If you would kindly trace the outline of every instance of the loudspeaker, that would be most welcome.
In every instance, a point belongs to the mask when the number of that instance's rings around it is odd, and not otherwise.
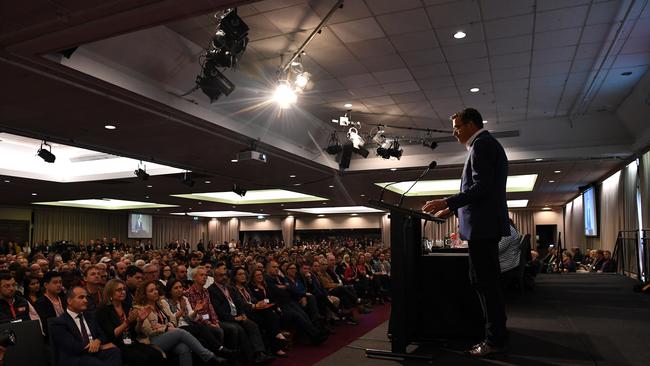
[[[341,159],[339,165],[340,169],[345,169],[349,168],[353,150],[353,144],[350,142],[343,145],[342,150]]]

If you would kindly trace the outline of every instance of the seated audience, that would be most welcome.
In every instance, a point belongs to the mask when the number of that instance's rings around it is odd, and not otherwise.
[[[15,279],[7,271],[2,271],[0,274],[0,324],[16,321],[38,320],[40,321],[38,314],[31,304],[23,297],[18,294],[16,290],[17,285]]]
[[[123,362],[132,365],[145,365],[151,363],[155,365],[164,361],[163,353],[159,350],[148,344],[140,343],[144,340],[136,338],[137,333],[142,331],[142,326],[145,312],[140,312],[134,309],[127,312],[124,306],[127,289],[126,284],[121,279],[113,279],[108,281],[105,287],[103,296],[105,303],[96,311],[95,316],[102,331],[105,335],[108,342],[115,344],[121,351]]]
[[[50,322],[50,330],[58,365],[99,366],[117,366],[122,365],[122,358],[120,350],[112,343],[107,340],[91,313],[87,311],[88,302],[86,290],[82,287],[76,286],[68,290],[67,301],[67,311]]]
[[[574,260],[573,259],[573,255],[570,251],[566,250],[562,252],[562,262],[563,272],[576,272],[576,264]]]
[[[93,312],[95,311],[97,307],[104,303],[102,292],[103,292],[101,275],[100,270],[96,265],[90,265],[84,269],[84,276],[85,288],[87,292],[87,300],[88,302],[86,311]]]
[[[51,271],[46,273],[45,274],[43,280],[45,290],[42,296],[34,303],[34,307],[38,314],[43,324],[43,331],[47,337],[49,328],[47,325],[49,319],[61,316],[64,312],[67,306],[66,298],[63,292],[62,274],[58,272]]]
[[[610,250],[606,250],[604,251],[603,252],[603,261],[600,272],[611,273],[617,272],[617,264],[616,260],[612,258],[612,254]]]

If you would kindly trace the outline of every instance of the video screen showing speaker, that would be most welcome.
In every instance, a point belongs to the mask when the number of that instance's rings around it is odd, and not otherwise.
[[[593,186],[586,189],[583,193],[584,224],[585,230],[585,236],[598,236],[597,206],[596,203],[596,193]]]
[[[152,238],[152,215],[133,213],[129,214],[128,229],[128,238]]]

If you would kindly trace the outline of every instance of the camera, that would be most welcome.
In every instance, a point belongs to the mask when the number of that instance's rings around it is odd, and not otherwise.
[[[1,332],[0,333],[0,346],[5,348],[9,346],[12,346],[16,344],[16,337],[15,333],[11,330],[8,329]]]

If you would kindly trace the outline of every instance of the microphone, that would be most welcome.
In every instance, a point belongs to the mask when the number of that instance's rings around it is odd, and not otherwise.
[[[432,161],[428,166],[424,172],[416,179],[416,182],[429,172],[429,170],[435,168],[437,164],[437,162],[436,161]],[[380,192],[379,202],[382,202],[383,196],[387,188],[395,184],[403,182],[404,181],[397,181],[386,185],[383,187],[381,193]]]
[[[437,162],[436,161],[432,161],[422,174],[417,178],[409,188],[409,189],[404,192],[401,196],[398,206],[399,207],[401,207],[406,194],[413,188],[418,181],[426,175],[429,171],[437,166]]]

